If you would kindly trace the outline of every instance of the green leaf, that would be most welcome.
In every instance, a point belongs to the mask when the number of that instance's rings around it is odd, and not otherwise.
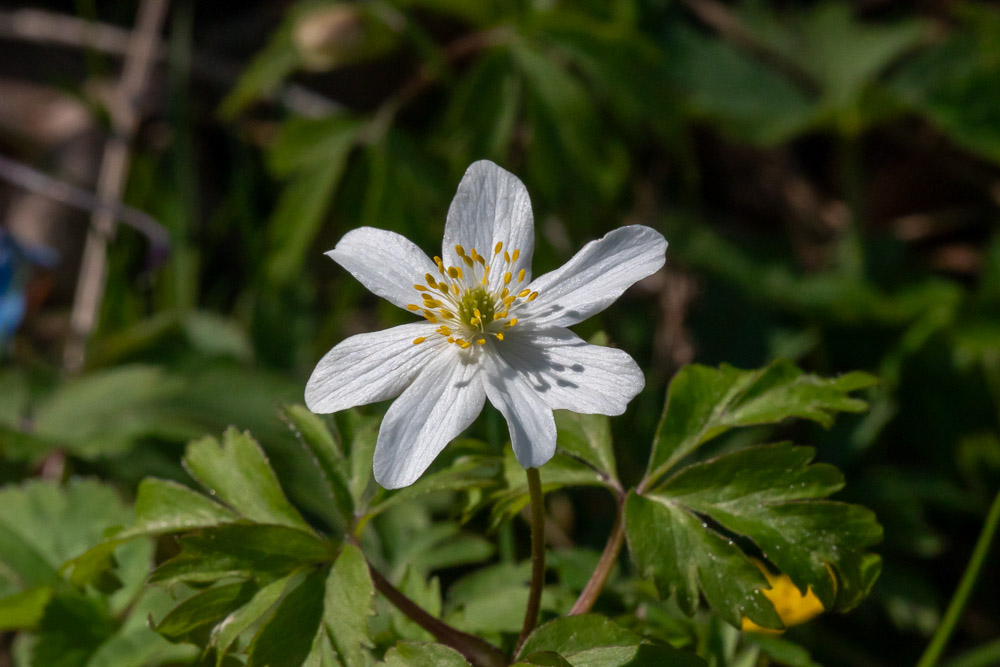
[[[141,482],[138,488],[135,508],[136,518],[135,525],[117,536],[128,534],[156,535],[193,529],[209,527],[238,520],[238,516],[224,506],[184,485],[172,481],[153,478],[147,478]]]
[[[19,486],[10,486],[0,489],[0,561],[7,568],[0,568],[0,578],[4,578],[5,571],[12,573],[20,587],[63,583],[57,568],[65,561],[104,541],[105,532],[110,528],[131,522],[131,515],[112,488],[90,480],[74,480],[64,486],[52,482],[32,481]]]
[[[237,582],[213,587],[197,593],[184,601],[172,610],[155,626],[155,630],[170,641],[177,643],[183,642],[203,645],[207,642],[212,629],[235,610],[242,606],[251,599],[256,591],[256,586],[251,582]]]
[[[278,606],[271,617],[252,641],[248,651],[248,667],[301,667],[312,650],[317,632],[321,630],[321,622],[324,610],[325,584],[329,569],[325,567],[311,572],[297,588],[290,592]]]
[[[524,659],[539,652],[550,652],[562,657],[575,666],[582,665],[597,667],[617,667],[623,665],[647,666],[652,667],[656,665],[701,666],[705,664],[703,660],[694,654],[678,650],[667,644],[653,644],[639,635],[616,624],[611,620],[596,614],[586,614],[560,618],[540,626],[525,641],[519,653]]]
[[[178,581],[209,582],[226,577],[254,578],[259,577],[281,577],[300,567],[328,562],[333,558],[332,545],[313,534],[284,526],[234,523],[200,530],[180,538],[181,553],[160,565],[150,577],[150,582],[173,583]]]
[[[781,622],[761,590],[768,586],[757,566],[748,559],[756,553],[748,541],[781,572],[787,574],[801,591],[811,588],[826,609],[847,610],[857,605],[867,594],[878,573],[878,558],[864,550],[881,539],[881,530],[872,513],[863,507],[823,499],[843,486],[842,476],[833,466],[811,463],[813,449],[779,444],[744,449],[681,470],[654,491],[642,495],[630,494],[626,507],[626,534],[640,572],[652,576],[662,594],[675,593],[682,609],[692,614],[701,591],[718,615],[736,626],[744,615],[763,627],[781,627]]]
[[[248,519],[261,523],[280,524],[308,531],[312,530],[295,508],[287,500],[265,454],[253,438],[247,433],[240,433],[236,428],[229,428],[224,434],[222,444],[210,437],[191,443],[188,447],[183,461],[190,474],[211,494],[227,504]]]
[[[438,644],[409,641],[400,641],[386,653],[384,663],[385,667],[469,667],[469,664],[462,655],[450,647]]]
[[[964,25],[954,30],[944,41],[907,62],[890,83],[890,90],[913,110],[921,114],[960,146],[994,162],[1000,162],[1000,92],[993,84],[1000,76],[1000,14],[992,7],[966,4],[956,13]]]
[[[692,30],[680,29],[670,36],[667,45],[667,65],[671,79],[685,101],[689,115],[715,121],[722,130],[738,139],[760,145],[773,145],[787,140],[807,129],[816,117],[817,105],[794,83],[756,58],[750,57],[723,40],[707,38]]]
[[[51,586],[36,586],[15,594],[0,598],[0,632],[33,628],[42,618],[46,606],[54,594]]]
[[[271,37],[268,43],[239,77],[233,89],[221,103],[219,113],[225,120],[231,120],[257,99],[272,95],[285,78],[293,72],[300,64],[300,58],[292,40],[292,30],[301,12],[287,12],[283,22]]]
[[[274,581],[259,589],[247,603],[232,612],[224,619],[214,627],[210,635],[209,646],[216,649],[216,667],[220,667],[231,646],[242,633],[255,624],[266,614],[271,611],[281,598],[286,590],[297,578],[293,575],[288,577]]]
[[[339,442],[339,433],[335,435],[333,424],[300,405],[287,405],[282,410],[283,418],[309,453],[324,478],[332,501],[338,509],[345,525],[354,519],[354,503],[350,493],[349,483],[346,473],[345,457]]]
[[[869,374],[856,372],[833,378],[824,378],[804,373],[789,362],[780,361],[764,369],[746,371],[724,364],[717,369],[691,364],[680,370],[671,383],[663,413],[653,443],[653,449],[644,488],[650,487],[677,462],[706,442],[735,427],[778,423],[790,417],[809,419],[829,428],[836,412],[861,412],[867,407],[864,401],[850,397],[848,393],[874,385],[877,380]]]
[[[491,526],[495,527],[517,515],[529,502],[527,483],[524,469],[516,460],[510,447],[504,447],[504,478],[505,486],[490,495],[489,501],[493,503],[491,510]],[[607,476],[575,458],[557,450],[556,455],[539,470],[543,491],[547,492],[569,486],[599,486],[615,490],[614,484]]]
[[[566,453],[585,462],[611,479],[616,479],[617,476],[609,418],[603,415],[586,415],[557,409],[554,413],[558,433],[556,446]]]
[[[293,175],[297,172],[317,169],[332,160],[343,160],[355,143],[358,132],[364,125],[363,120],[350,116],[335,115],[322,118],[305,118],[293,117],[283,121],[268,151],[268,165],[275,176],[286,177]]]
[[[364,649],[374,646],[369,636],[368,618],[373,612],[374,587],[364,555],[358,548],[352,545],[345,545],[330,571],[325,584],[325,607],[323,619],[330,641],[344,667],[361,667],[367,664]]]
[[[115,631],[115,621],[109,618],[98,602],[79,595],[55,596],[47,606],[38,628],[38,642],[34,649],[34,664],[50,667],[79,667],[86,664],[89,658]]]
[[[501,462],[497,457],[472,455],[460,457],[448,467],[422,477],[412,485],[388,495],[371,506],[367,513],[370,518],[402,503],[412,502],[415,498],[432,493],[448,491],[463,491],[495,485],[500,476]]]

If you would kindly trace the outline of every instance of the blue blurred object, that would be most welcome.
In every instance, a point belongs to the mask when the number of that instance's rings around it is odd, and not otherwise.
[[[25,289],[34,267],[48,268],[56,264],[56,252],[49,248],[40,246],[29,246],[21,244],[2,228],[0,228],[0,347],[7,342],[23,321],[26,309],[26,300]]]

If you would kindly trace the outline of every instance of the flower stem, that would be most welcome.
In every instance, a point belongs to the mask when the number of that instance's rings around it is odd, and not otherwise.
[[[477,667],[504,667],[509,661],[503,651],[482,639],[459,630],[431,615],[395,587],[369,563],[368,566],[375,588],[402,612],[440,641],[456,650]]]
[[[543,496],[538,468],[526,468],[531,510],[531,538],[532,572],[530,592],[522,628],[517,644],[518,651],[535,626],[538,618],[545,571],[545,541]]]
[[[615,520],[607,542],[599,560],[598,564],[580,595],[569,612],[569,615],[583,614],[589,612],[595,603],[620,552],[624,539],[624,508],[625,496],[623,492],[619,492]]]
[[[916,667],[931,667],[938,664],[940,656],[946,646],[973,589],[1000,521],[1000,493],[998,493],[991,506],[969,562],[942,620],[931,641],[918,662]]]

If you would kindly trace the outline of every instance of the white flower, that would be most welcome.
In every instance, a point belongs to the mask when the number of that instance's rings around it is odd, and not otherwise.
[[[431,260],[416,246],[398,233],[367,227],[350,231],[328,254],[373,293],[422,317],[422,321],[348,338],[329,351],[315,368],[305,390],[306,405],[315,413],[328,413],[397,397],[382,421],[374,456],[374,478],[387,489],[412,485],[444,447],[476,419],[486,398],[506,417],[516,459],[526,468],[541,466],[553,456],[557,440],[552,410],[566,409],[581,413],[619,415],[644,385],[643,373],[630,356],[621,350],[588,344],[567,328],[606,308],[632,284],[658,270],[665,263],[666,240],[655,230],[639,225],[620,228],[587,245],[562,267],[533,280],[531,274],[534,233],[530,201],[522,182],[490,161],[472,163],[460,184],[446,219],[442,256]]]

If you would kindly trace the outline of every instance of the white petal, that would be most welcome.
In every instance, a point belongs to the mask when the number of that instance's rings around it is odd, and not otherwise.
[[[486,372],[483,377],[487,398],[503,415],[507,421],[513,449],[518,462],[525,468],[537,468],[551,459],[556,449],[556,430],[552,409],[542,401],[527,376],[510,367],[498,354],[484,354],[483,362]],[[496,342],[497,347],[504,346],[505,342]]]
[[[434,333],[435,325],[427,321],[394,327],[383,331],[352,336],[338,344],[323,357],[314,370],[306,386],[305,399],[307,407],[315,413],[326,414],[395,397],[407,387],[433,355],[443,353],[440,347],[449,345],[442,337]],[[426,341],[419,344],[412,343],[417,337],[427,337]]]
[[[467,169],[449,209],[443,238],[442,257],[447,265],[465,268],[455,250],[455,245],[462,245],[467,254],[474,247],[491,265],[491,288],[503,280],[503,250],[511,253],[518,249],[518,259],[505,269],[516,276],[521,269],[525,270],[525,280],[530,280],[534,238],[533,216],[529,196],[522,182],[514,175],[491,162],[484,160],[474,163]],[[498,259],[493,257],[497,242],[502,242],[503,248]]]
[[[389,408],[381,425],[374,456],[374,473],[377,483],[388,489],[405,487],[416,481],[446,445],[472,423],[481,411],[485,397],[478,364],[456,346],[446,344],[413,382]]]
[[[424,274],[437,272],[435,264],[413,243],[397,233],[370,227],[361,227],[347,233],[335,247],[326,254],[347,270],[371,292],[402,308],[410,304],[421,304],[420,298],[413,285],[424,282]]]
[[[539,277],[529,287],[540,294],[538,298],[517,311],[517,318],[530,321],[537,326],[569,326],[579,322],[604,309],[619,297],[626,289],[639,280],[659,270],[665,262],[666,241],[660,233],[646,226],[634,225],[616,229],[598,240],[588,243],[562,267]]]
[[[529,328],[519,331],[519,325],[509,330],[503,341],[496,344],[496,350],[506,363],[520,376],[526,379],[535,395],[551,409],[567,409],[578,413],[616,415],[623,413],[628,403],[644,387],[644,379],[641,369],[627,353],[617,349],[589,344],[568,329],[557,327],[535,330]]]

